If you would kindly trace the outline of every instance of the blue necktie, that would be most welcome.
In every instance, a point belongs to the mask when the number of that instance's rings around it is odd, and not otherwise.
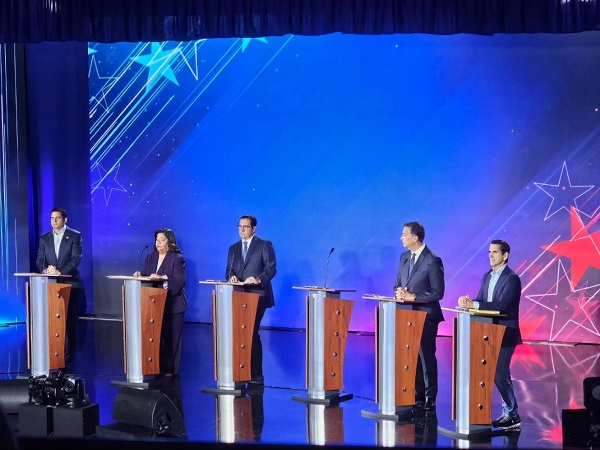
[[[245,241],[243,243],[243,259],[244,263],[246,262],[246,258],[248,250],[248,243],[249,242]]]
[[[409,276],[410,276],[414,268],[415,260],[415,253],[412,253],[412,254],[409,265]]]

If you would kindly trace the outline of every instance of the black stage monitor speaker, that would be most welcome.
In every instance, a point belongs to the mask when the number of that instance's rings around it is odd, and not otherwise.
[[[29,383],[27,378],[21,379],[0,380],[0,403],[3,409],[6,414],[19,414],[19,405],[29,401]]]
[[[583,383],[584,391],[584,406],[589,410],[593,411],[600,412],[600,377],[591,377],[589,378],[585,378]]]
[[[180,412],[170,399],[164,394],[158,391],[146,390],[134,388],[124,387],[118,393],[115,400],[113,408],[113,420],[124,424],[137,425],[151,429],[159,436],[185,437],[185,426],[183,418]]]

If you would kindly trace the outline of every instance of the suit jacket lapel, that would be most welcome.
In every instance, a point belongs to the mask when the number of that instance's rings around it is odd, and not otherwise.
[[[429,251],[427,247],[425,247],[419,256],[414,265],[413,270],[409,276],[408,275],[407,284],[413,276],[417,271],[420,266],[428,254]],[[407,269],[406,269],[408,273],[408,266],[410,263],[410,257],[408,257]]]
[[[491,278],[491,271],[486,274],[486,276],[483,288],[483,299],[485,302],[490,301],[491,301],[488,297],[489,286]]]
[[[251,255],[255,250],[258,245],[258,239],[256,235],[252,238],[252,240],[249,246],[248,247],[248,251],[246,256],[246,260],[243,264],[244,268],[250,259]],[[243,245],[240,243],[241,252],[243,252]],[[243,258],[242,256],[242,260],[243,262]]]
[[[509,268],[505,268],[502,272],[494,288],[493,297],[494,299],[497,298],[499,292],[501,292],[501,289],[507,281],[508,276],[508,272],[507,269]],[[489,284],[489,279],[488,281],[488,286]]]

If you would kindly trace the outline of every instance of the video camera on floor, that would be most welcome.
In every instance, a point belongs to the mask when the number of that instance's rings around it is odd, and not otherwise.
[[[90,403],[89,397],[85,392],[85,384],[83,379],[69,375],[65,376],[61,371],[52,372],[48,375],[34,376],[29,377],[28,389],[29,393],[29,404],[44,405],[56,407],[63,406],[70,408],[74,408],[86,406]]]

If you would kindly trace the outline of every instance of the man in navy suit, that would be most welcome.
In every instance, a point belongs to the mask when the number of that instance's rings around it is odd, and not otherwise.
[[[65,355],[65,364],[72,362],[75,347],[77,311],[82,289],[80,283],[78,267],[82,257],[82,237],[79,231],[69,228],[66,224],[68,220],[66,211],[61,208],[54,208],[51,213],[51,224],[52,230],[40,236],[36,262],[38,271],[45,274],[58,276],[62,274],[72,276],[58,280],[62,283],[67,283],[72,285],[68,308],[66,322]]]
[[[226,272],[226,279],[232,282],[242,282],[246,285],[244,291],[260,294],[253,333],[251,360],[251,378],[250,383],[264,385],[264,380],[262,365],[262,345],[259,333],[260,324],[267,308],[274,306],[274,299],[271,281],[276,273],[276,259],[273,245],[270,241],[262,239],[255,235],[257,224],[256,217],[249,215],[243,215],[238,222],[238,230],[241,240],[229,247]]]
[[[425,410],[425,414],[434,414],[436,398],[438,391],[438,372],[436,354],[436,341],[439,323],[444,320],[440,304],[445,292],[444,270],[442,260],[424,244],[425,232],[424,226],[417,221],[404,224],[401,240],[403,244],[408,250],[401,255],[397,278],[395,285],[395,298],[406,301],[426,301],[427,303],[415,305],[414,309],[427,312],[422,336],[417,367],[415,385],[415,406],[417,410]]]
[[[470,300],[469,296],[461,296],[458,301],[459,307],[498,311],[507,316],[498,319],[498,324],[506,326],[497,363],[495,378],[495,384],[502,396],[502,415],[491,423],[494,427],[504,429],[520,429],[521,421],[518,411],[518,406],[513,387],[510,371],[510,363],[517,345],[522,343],[522,339],[519,326],[519,308],[521,293],[521,281],[518,275],[507,266],[511,247],[504,240],[493,240],[489,247],[489,258],[492,269],[484,274],[480,288],[475,300]]]

